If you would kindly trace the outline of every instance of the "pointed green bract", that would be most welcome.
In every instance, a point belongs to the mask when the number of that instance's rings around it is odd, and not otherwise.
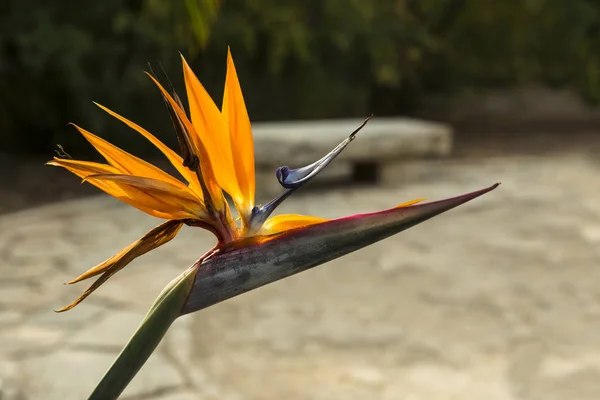
[[[192,292],[183,310],[184,313],[194,312],[267,284],[335,259],[398,233],[478,197],[496,188],[497,184],[484,189],[444,200],[404,207],[398,207],[378,212],[351,216],[312,225],[269,236],[248,238],[221,249],[217,255],[204,259],[198,271]]]
[[[159,296],[135,333],[88,400],[112,400],[117,398],[150,356],[174,320],[179,316],[206,308],[233,297],[340,257],[393,235],[476,198],[496,188],[496,184],[487,188],[452,198],[423,204],[395,208],[373,213],[356,215],[307,226],[268,236],[256,236],[222,245],[210,251],[185,272],[169,284]]]
[[[195,264],[168,284],[157,298],[138,328],[89,398],[89,400],[112,400],[117,399],[153,352],[174,320],[181,315],[181,311],[191,291],[198,265]]]

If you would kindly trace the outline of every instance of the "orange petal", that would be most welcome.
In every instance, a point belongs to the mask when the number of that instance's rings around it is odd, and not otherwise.
[[[83,178],[89,175],[96,174],[119,174],[119,169],[110,165],[94,162],[65,159],[55,157],[54,160],[47,162],[46,165],[65,167],[70,170],[80,177]]]
[[[122,187],[113,182],[102,180],[89,180],[88,182],[108,194],[128,204],[133,206],[150,215],[164,219],[171,219],[170,215],[158,211],[144,205],[140,199],[147,199],[148,195],[138,189],[132,188]],[[47,163],[49,165],[63,167],[83,179],[91,175],[119,173],[118,169],[109,165],[83,161],[62,159],[56,159]],[[150,201],[154,201],[151,197]]]
[[[228,128],[221,112],[182,56],[183,71],[192,123],[198,136],[194,138],[201,142],[207,153],[218,185],[230,195],[237,204],[242,204],[244,200],[238,184],[232,157],[232,151]]]
[[[147,233],[142,237],[118,253],[103,262],[92,268],[73,280],[68,282],[68,284],[73,284],[100,274],[110,269],[116,269],[120,270],[134,259],[141,256],[154,249],[172,240],[177,234],[183,225],[182,221],[169,220],[156,227]]]
[[[242,204],[237,203],[241,208],[242,214],[249,215],[254,206],[255,184],[254,146],[250,122],[240,85],[230,50],[228,48],[226,83],[223,97],[222,112],[224,119],[228,126],[230,140],[232,152],[233,162],[238,183],[243,200]]]
[[[216,172],[213,168],[210,157],[219,157],[215,154],[209,155],[202,141],[197,140],[199,137],[197,132],[185,113],[173,98],[152,75],[147,73],[160,90],[165,98],[175,111],[189,133],[194,143],[192,143],[194,150],[199,158],[201,172],[208,190],[211,195],[211,199],[213,203],[218,210],[227,210],[228,206],[222,194],[221,188],[216,179]]]
[[[111,165],[119,169],[121,173],[132,175],[149,177],[173,183],[174,184],[183,184],[175,178],[153,165],[113,145],[107,141],[78,126],[73,124],[79,131]]]
[[[281,232],[306,226],[324,222],[328,220],[326,219],[312,216],[308,216],[296,214],[282,214],[269,218],[264,224],[261,230],[261,234],[272,234]]]
[[[142,135],[162,152],[182,176],[190,185],[195,190],[197,194],[201,196],[202,192],[197,178],[194,172],[183,166],[183,159],[174,151],[149,132],[140,126],[102,105],[97,103],[93,103],[112,116],[118,119]]]
[[[98,288],[112,276],[122,269],[136,258],[170,241],[176,236],[183,224],[179,221],[170,220],[160,225],[152,230],[132,244],[107,260],[101,263],[68,283],[71,284],[102,274],[102,276],[98,279],[80,296],[72,303],[56,311],[57,312],[63,312],[71,309],[81,302]]]
[[[426,198],[419,198],[414,200],[412,200],[398,205],[394,208],[398,208],[407,207],[421,202],[427,200]]]
[[[201,201],[190,189],[155,179],[135,176],[115,174],[105,174],[103,175],[91,175],[85,178],[85,181],[92,183],[99,182],[110,182],[116,184],[129,198],[134,200],[135,204],[129,203],[137,207],[140,205],[147,209],[155,210],[163,214],[169,215],[169,219],[202,219],[206,218],[205,210]]]

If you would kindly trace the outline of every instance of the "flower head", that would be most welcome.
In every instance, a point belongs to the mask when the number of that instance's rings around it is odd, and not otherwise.
[[[330,220],[313,216],[290,214],[271,216],[278,205],[313,178],[337,157],[367,123],[368,119],[330,152],[312,164],[294,169],[285,166],[278,168],[275,175],[282,187],[281,194],[264,205],[255,205],[254,147],[250,122],[232,57],[228,51],[226,82],[220,110],[182,57],[189,112],[185,111],[180,98],[172,89],[166,90],[152,74],[148,74],[158,87],[166,105],[178,139],[180,154],[175,152],[142,127],[103,106],[98,106],[142,135],[160,150],[181,176],[175,177],[121,149],[82,128],[75,126],[105,159],[106,163],[73,160],[59,145],[58,156],[47,164],[65,168],[96,187],[150,215],[165,221],[123,250],[68,283],[74,283],[99,275],[98,279],[74,302],[58,311],[70,310],[134,259],[166,243],[175,237],[183,225],[205,228],[214,233],[219,243],[170,283],[159,296],[128,344],[91,395],[90,399],[114,399],[119,395],[153,351],[172,322],[181,315],[199,310],[245,292],[305,270],[364,247],[402,231],[495,189],[498,184],[474,192],[435,202],[419,204],[423,199],[413,200],[383,211]],[[227,199],[231,198],[235,211],[231,209]]]
[[[90,294],[111,276],[137,257],[171,240],[184,224],[208,229],[216,235],[221,245],[252,236],[272,234],[321,222],[326,219],[316,217],[292,214],[270,217],[275,207],[293,191],[289,189],[267,206],[255,207],[254,147],[251,126],[232,56],[228,51],[226,76],[222,107],[219,109],[182,56],[183,69],[189,108],[188,115],[176,93],[167,91],[152,74],[148,74],[158,87],[166,103],[179,140],[181,156],[144,128],[102,105],[96,105],[142,135],[161,151],[180,175],[179,179],[76,125],[75,127],[105,159],[106,163],[74,160],[63,150],[48,164],[65,168],[89,183],[120,200],[152,216],[167,220],[140,239],[112,257],[69,282],[74,283],[98,275],[103,275],[72,304],[58,311],[65,311],[72,308]],[[227,194],[232,200],[239,218],[235,218],[226,199]]]

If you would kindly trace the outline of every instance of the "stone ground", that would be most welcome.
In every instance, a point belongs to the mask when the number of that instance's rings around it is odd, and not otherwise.
[[[299,195],[285,202],[283,210],[330,217],[381,209],[416,197],[443,198],[502,182],[498,190],[374,246],[178,320],[156,352],[124,393],[123,399],[197,400],[279,400],[380,399],[401,400],[484,399],[597,400],[600,396],[600,159],[595,151],[558,146],[552,151],[515,152],[510,156],[483,151],[484,156],[412,162],[398,187],[354,187]],[[0,218],[0,400],[77,400],[86,398],[121,349],[162,287],[213,244],[210,235],[188,227],[174,241],[134,262],[74,310],[60,315],[51,311],[73,300],[85,287],[85,283],[67,287],[61,284],[131,243],[159,222],[103,195],[20,211]]]

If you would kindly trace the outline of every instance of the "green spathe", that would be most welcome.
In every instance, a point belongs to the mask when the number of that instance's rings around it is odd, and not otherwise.
[[[389,237],[482,195],[496,188],[498,183],[487,188],[448,199],[404,207],[400,207],[367,214],[355,215],[308,226],[265,237],[253,237],[232,243],[214,255],[203,260],[196,276],[193,290],[183,310],[184,313],[194,312],[267,284],[335,259]]]
[[[210,251],[164,289],[130,340],[89,398],[91,400],[113,400],[119,396],[150,356],[174,320],[179,316],[200,310],[246,292],[311,268],[375,243],[476,198],[496,188],[497,184],[487,188],[448,199],[405,207],[399,207],[373,213],[356,215],[296,229],[268,236],[253,237],[222,245]]]

